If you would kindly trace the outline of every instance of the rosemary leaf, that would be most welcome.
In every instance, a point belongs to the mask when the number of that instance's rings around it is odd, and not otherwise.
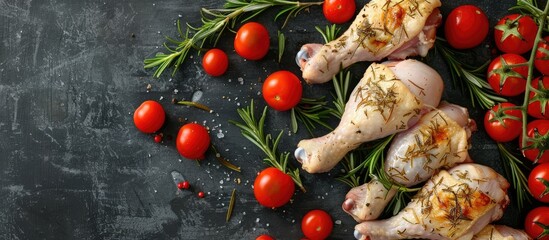
[[[531,202],[529,190],[528,188],[527,177],[523,171],[530,171],[521,160],[517,158],[514,154],[510,152],[500,143],[498,143],[498,149],[500,153],[501,159],[503,162],[506,178],[512,180],[513,186],[516,192],[517,204],[518,208],[521,209],[523,208],[525,201]]]
[[[221,155],[218,150],[217,150],[213,144],[211,144],[211,149],[214,151],[215,157],[221,165],[225,166],[226,167],[231,170],[238,172],[241,172],[241,168],[233,164],[228,161],[223,157]]]
[[[285,46],[285,35],[280,31],[278,31],[278,62],[280,63],[284,52]]]
[[[226,221],[227,223],[230,219],[231,218],[234,207],[235,202],[236,198],[236,189],[233,189],[231,195],[226,216]]]
[[[212,112],[212,109],[207,106],[203,104],[191,101],[178,100],[174,99],[173,98],[172,102],[177,105],[183,105],[197,108],[208,112]]]

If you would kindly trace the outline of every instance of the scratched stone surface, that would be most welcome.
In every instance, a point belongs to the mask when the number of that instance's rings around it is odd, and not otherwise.
[[[0,0],[0,239],[252,239],[267,232],[278,239],[299,239],[302,235],[300,228],[301,217],[309,210],[318,208],[328,211],[336,222],[330,239],[351,239],[355,222],[341,210],[341,204],[349,187],[334,179],[340,172],[338,168],[327,174],[302,175],[308,193],[296,192],[292,203],[278,209],[268,209],[260,206],[254,199],[252,185],[256,174],[266,166],[261,161],[263,154],[240,135],[239,130],[227,121],[237,119],[236,108],[247,106],[253,98],[259,111],[265,105],[260,95],[261,81],[273,71],[284,69],[299,73],[293,57],[303,43],[322,41],[314,27],[327,25],[318,6],[291,19],[284,29],[280,20],[274,21],[275,11],[268,11],[255,19],[268,27],[272,43],[267,57],[260,61],[245,61],[234,53],[232,46],[233,33],[225,32],[217,45],[229,53],[230,69],[224,76],[215,78],[205,75],[200,66],[200,57],[194,52],[175,75],[165,74],[159,79],[152,78],[153,71],[143,69],[143,59],[163,50],[164,36],[176,36],[176,20],[199,25],[199,8],[217,8],[222,6],[222,0],[195,1],[191,0],[122,0],[118,1],[48,0]],[[219,164],[211,153],[199,165],[178,155],[173,140],[182,122],[196,121],[209,127],[213,143],[227,159],[242,167],[242,173],[232,172]],[[162,144],[154,143],[152,135],[140,133],[133,125],[132,113],[139,104],[150,98],[163,104],[167,113],[167,122],[161,131],[167,136]],[[266,129],[274,134],[285,131],[280,150],[292,152],[298,140],[308,136],[305,131],[290,134],[289,113],[269,111]],[[471,154],[477,161],[501,170],[495,145],[480,131],[474,135]],[[472,1],[444,1],[443,14],[459,4],[477,3],[487,12],[492,26],[514,1],[499,1],[495,3]],[[447,80],[444,99],[470,107],[470,102],[451,86],[447,69],[440,58],[427,59]],[[197,190],[207,192],[204,199],[197,198],[195,192],[178,192],[169,174],[174,170],[181,172]],[[171,104],[172,97],[189,100],[196,91],[202,91],[200,102],[213,108],[213,113]],[[501,222],[519,227],[524,213],[511,206]],[[288,38],[282,62],[275,61],[278,51],[276,33],[280,28]],[[320,86],[304,86],[306,96],[330,95],[331,84]],[[224,221],[232,189],[238,192],[234,212],[229,222]],[[353,67],[355,82],[368,64]],[[471,109],[472,114],[479,122],[484,111]],[[359,7],[366,1],[357,1]],[[326,133],[322,128],[316,134]],[[487,47],[479,52],[489,52]]]

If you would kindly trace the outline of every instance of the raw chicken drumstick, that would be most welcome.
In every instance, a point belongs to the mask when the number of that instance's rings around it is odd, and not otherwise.
[[[442,18],[438,9],[441,5],[440,0],[371,0],[360,12],[347,31],[340,37],[327,44],[305,44],[296,55],[296,61],[301,68],[303,78],[308,84],[328,82],[339,70],[359,61],[379,61],[385,58],[394,59],[403,59],[409,56],[419,55],[425,56],[434,43],[436,36],[436,29]]]
[[[337,128],[326,135],[318,138],[303,140],[298,143],[298,147],[295,152],[295,156],[302,164],[302,168],[310,173],[328,172],[344,157],[346,153],[356,148],[362,143],[384,137],[407,129],[418,121],[421,114],[433,108],[439,104],[443,88],[443,82],[439,74],[427,65],[415,60],[404,60],[406,61],[386,63],[388,65],[372,63],[351,94],[349,100],[346,104],[345,111]]]
[[[473,120],[469,119],[467,109],[456,105],[443,102],[438,108],[422,116],[418,123],[408,130],[398,133],[393,140],[386,156],[384,170],[387,176],[396,184],[408,187],[416,185],[429,179],[439,168],[448,168],[469,160],[468,151],[470,134],[476,127]],[[377,219],[391,200],[397,191],[396,187],[387,188],[375,178],[369,182],[354,188],[349,191],[342,205],[343,210],[347,212],[358,222]]]
[[[470,239],[491,222],[500,219],[509,201],[507,191],[509,184],[506,179],[489,167],[471,163],[464,163],[456,166],[447,171],[443,170],[431,178],[404,209],[393,217],[383,220],[366,221],[355,226],[355,238],[360,239],[408,239],[412,238],[431,239]]]
[[[473,236],[472,240],[531,240],[532,238],[527,235],[526,232],[502,225],[488,225],[478,233]]]

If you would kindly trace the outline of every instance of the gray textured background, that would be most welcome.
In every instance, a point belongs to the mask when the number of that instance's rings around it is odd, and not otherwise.
[[[239,131],[227,121],[236,118],[236,108],[249,105],[250,99],[254,99],[261,108],[264,104],[260,96],[261,80],[274,70],[285,69],[300,73],[292,58],[303,43],[322,41],[313,27],[327,25],[318,6],[294,19],[282,30],[287,36],[285,59],[277,63],[276,31],[281,27],[281,21],[273,22],[274,11],[269,11],[255,19],[267,25],[271,34],[271,48],[267,57],[260,61],[244,61],[233,52],[232,44],[233,32],[225,33],[218,46],[229,52],[230,70],[224,77],[214,78],[204,75],[196,53],[175,76],[164,75],[159,79],[152,79],[152,71],[143,69],[143,59],[161,50],[165,35],[176,36],[175,20],[199,24],[199,7],[213,8],[222,6],[223,1],[157,0],[84,1],[80,0],[0,0],[0,239],[253,239],[260,234],[269,233],[279,239],[297,239],[302,236],[299,219],[310,209],[320,208],[329,212],[337,222],[332,235],[333,239],[351,239],[355,222],[341,210],[340,205],[348,187],[332,178],[338,171],[320,175],[303,175],[308,193],[296,192],[293,203],[276,210],[259,207],[253,196],[252,184],[256,174],[266,166],[261,163],[263,155],[240,135]],[[210,153],[200,166],[179,156],[172,140],[181,124],[179,118],[203,123],[211,129],[212,140],[225,156],[243,169],[243,173],[233,173],[220,166]],[[164,105],[169,119],[162,132],[169,137],[161,144],[154,143],[152,136],[141,133],[134,128],[132,117],[134,109],[146,99],[158,100]],[[473,139],[472,158],[500,169],[494,146],[481,131]],[[444,14],[459,4],[475,2],[487,11],[492,25],[514,1],[444,1]],[[169,173],[173,170],[181,171],[198,190],[206,191],[206,199],[199,199],[192,193],[177,194]],[[215,113],[206,113],[195,109],[169,104],[173,97],[188,99],[199,89],[205,94],[200,101],[212,107]],[[267,122],[269,131],[289,130],[289,114],[271,111]],[[237,188],[237,200],[232,220],[224,223],[230,192]],[[303,132],[297,135],[286,134],[281,147],[285,151],[292,151],[297,141],[307,135]],[[305,86],[306,97],[328,94],[331,84],[320,86]],[[468,106],[468,101],[451,88],[448,81],[445,99]],[[511,206],[503,222],[520,227],[519,210]],[[436,58],[429,61],[448,79],[446,67]],[[472,113],[479,121],[482,111],[472,109]],[[355,68],[356,76],[365,68],[364,64]],[[153,87],[149,93],[146,88],[149,83]],[[359,7],[366,1],[357,1]]]

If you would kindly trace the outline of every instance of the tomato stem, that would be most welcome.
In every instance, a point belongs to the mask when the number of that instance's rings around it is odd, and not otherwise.
[[[528,61],[528,73],[526,87],[524,95],[524,99],[523,104],[521,110],[523,115],[522,126],[522,143],[523,149],[520,150],[525,157],[525,149],[527,142],[528,138],[527,131],[527,109],[530,102],[529,95],[530,95],[532,78],[533,78],[534,63],[536,51],[538,45],[542,38],[542,34],[546,23],[543,19],[547,18],[549,10],[549,0],[545,6],[543,13],[539,17],[543,21],[540,21],[538,31],[534,42],[533,49],[530,54],[530,57]]]

